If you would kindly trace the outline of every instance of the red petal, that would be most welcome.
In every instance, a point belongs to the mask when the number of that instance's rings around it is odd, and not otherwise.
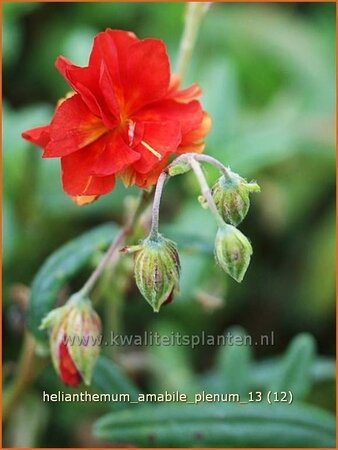
[[[86,105],[78,94],[75,95],[62,102],[56,111],[50,126],[50,141],[43,154],[43,157],[58,157],[65,156],[78,150],[97,140],[102,135],[108,131],[100,119],[93,115],[88,109]]]
[[[63,158],[63,159],[67,158],[67,164],[72,165],[75,171],[76,167],[77,173],[84,174],[87,176],[103,177],[114,174],[124,169],[139,159],[140,159],[141,155],[128,146],[122,138],[121,134],[117,131],[113,132],[110,132],[101,137],[89,145]]]
[[[45,147],[48,143],[50,139],[50,125],[45,125],[47,126],[42,126],[38,127],[22,132],[22,137],[32,143],[41,147]]]
[[[55,65],[63,77],[67,80],[70,85],[81,97],[93,114],[100,116],[102,111],[96,99],[95,95],[96,85],[95,81],[90,73],[87,68],[81,68],[77,66],[72,64],[68,59],[60,55],[55,61]]]
[[[210,130],[211,126],[211,119],[207,112],[203,112],[203,119],[200,127],[196,129],[189,132],[183,136],[182,141],[177,151],[177,154],[181,154],[189,152],[201,153],[204,149],[205,145],[203,140]]]
[[[57,58],[55,63],[56,67],[72,87],[80,96],[91,112],[96,116],[101,117],[107,127],[112,127],[116,125],[116,119],[107,106],[105,100],[100,91],[99,85],[100,67],[96,68],[90,68],[86,67],[82,68],[74,65],[65,58],[61,56]]]
[[[87,196],[102,195],[108,193],[113,190],[115,183],[115,179],[114,175],[99,177],[88,174],[87,170],[83,170],[83,164],[82,151],[79,151],[62,158],[61,159],[61,163],[62,183],[64,191],[69,195],[73,197],[82,196]]]
[[[194,83],[187,88],[179,91],[173,92],[170,98],[172,98],[179,102],[186,103],[196,99],[202,95],[202,91],[200,87],[195,83]]]
[[[154,39],[146,39],[136,43],[130,47],[128,53],[124,58],[128,58],[127,74],[124,80],[126,108],[129,114],[141,109],[143,106],[163,98],[167,94],[170,78],[170,72],[169,61],[165,46],[162,41]]]
[[[108,68],[113,79],[115,82],[115,75],[117,75],[117,68],[111,64],[116,59],[125,66],[129,58],[128,54],[130,47],[138,41],[135,35],[131,32],[119,30],[106,29],[105,31],[100,33],[95,37],[93,47],[89,61],[89,66],[98,67],[103,58],[109,65]]]
[[[144,188],[155,185],[161,173],[166,166],[168,162],[168,157],[166,157],[152,168],[152,170],[149,174],[136,173],[135,180],[135,184],[139,187]]]
[[[126,72],[129,56],[129,50],[132,45],[138,41],[134,34],[124,31],[107,29],[105,32],[100,33],[95,37],[94,42],[93,49],[90,56],[89,67],[96,70],[100,74],[99,83],[100,88],[107,103],[118,118],[119,116],[119,108],[123,108],[124,101],[123,82],[126,76]]]
[[[143,122],[144,130],[142,141],[134,149],[141,154],[141,158],[132,166],[138,173],[146,173],[152,170],[153,167],[166,156],[171,153],[175,153],[181,141],[181,128],[179,122],[170,121],[166,122]]]
[[[60,377],[64,384],[74,387],[78,386],[81,382],[82,378],[69,354],[67,346],[64,342],[64,340],[62,340],[59,347],[59,358],[60,364],[59,362]]]
[[[167,164],[168,162],[168,156],[162,160],[156,165],[152,168],[151,172],[145,174],[136,172],[132,167],[129,167],[123,171],[118,174],[126,188],[134,184],[141,188],[145,188],[154,185],[157,181],[159,176]]]
[[[107,139],[106,144],[100,154],[96,157],[91,166],[91,173],[100,176],[110,175],[118,172],[140,159],[141,155],[129,147],[124,141],[119,133],[115,132]],[[94,152],[92,148],[90,152]]]
[[[182,135],[183,135],[199,127],[203,118],[203,112],[200,103],[195,100],[188,103],[182,103],[167,99],[143,109],[135,115],[135,120],[162,121],[172,120],[180,122]]]
[[[194,83],[187,88],[183,90],[179,90],[179,86],[181,81],[179,76],[176,73],[171,76],[169,89],[166,97],[176,100],[176,101],[186,103],[197,98],[202,95],[202,91],[200,87],[195,83]]]
[[[72,64],[65,58],[59,57],[56,62],[56,66],[61,73],[75,90],[80,94],[83,100],[94,114],[100,116],[108,127],[114,126],[114,120],[112,115],[119,120],[119,109],[123,102],[123,90],[121,81],[120,68],[122,62],[128,60],[128,50],[131,45],[137,41],[136,37],[131,33],[123,31],[109,29],[104,32],[100,33],[95,37],[92,50],[90,55],[88,67],[79,67]]]

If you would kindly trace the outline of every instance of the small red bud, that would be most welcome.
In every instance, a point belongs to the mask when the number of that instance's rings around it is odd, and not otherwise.
[[[100,341],[101,323],[99,317],[91,306],[90,300],[74,295],[64,306],[52,310],[44,319],[40,327],[41,329],[50,328],[50,348],[52,360],[55,368],[62,381],[67,385],[75,387],[79,385],[82,381],[89,386],[91,380],[93,369],[100,351]]]

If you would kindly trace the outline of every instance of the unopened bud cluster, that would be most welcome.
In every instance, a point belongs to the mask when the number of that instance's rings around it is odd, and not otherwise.
[[[242,281],[249,265],[252,252],[252,247],[246,236],[235,227],[246,217],[250,204],[249,193],[261,191],[258,184],[254,182],[249,183],[237,174],[228,170],[227,174],[220,177],[216,182],[212,188],[212,196],[218,211],[224,222],[219,228],[216,235],[215,244],[215,257],[216,261],[222,268],[227,273],[238,282]]]
[[[162,236],[158,231],[159,205],[163,187],[167,176],[174,176],[182,174],[192,169],[198,179],[202,193],[199,199],[203,207],[208,207],[218,223],[218,229],[215,240],[215,259],[224,271],[238,282],[242,281],[250,262],[252,247],[245,235],[236,228],[246,216],[250,205],[249,193],[261,191],[256,182],[249,183],[238,175],[227,169],[215,159],[204,155],[203,161],[212,162],[223,174],[210,189],[194,154],[183,157],[178,157],[178,163],[170,164],[167,170],[160,175],[154,196],[152,221],[150,233],[139,245],[124,247],[121,251],[135,254],[134,274],[138,289],[155,312],[159,312],[161,306],[171,302],[175,293],[179,290],[180,268],[180,261],[176,243]],[[75,387],[81,383],[90,384],[95,364],[100,352],[101,334],[101,322],[87,295],[100,272],[96,270],[81,290],[70,298],[64,306],[54,309],[43,319],[40,329],[49,329],[50,348],[53,364],[60,378],[65,384]],[[111,254],[109,249],[103,265],[97,267],[101,270],[109,260]],[[115,250],[115,240],[110,249]]]
[[[194,155],[177,158],[177,162],[170,164],[165,174],[172,176],[183,174],[190,170],[194,172],[199,182],[203,194],[198,198],[202,206],[210,209],[218,224],[218,229],[215,240],[215,259],[222,269],[238,282],[242,281],[250,262],[252,247],[249,241],[243,233],[236,228],[246,216],[250,205],[249,193],[261,191],[258,184],[254,182],[249,183],[213,158],[204,156],[203,161],[211,162],[223,173],[210,190]],[[180,263],[176,244],[158,233],[158,215],[159,203],[165,179],[162,174],[159,180],[154,197],[152,223],[150,235],[138,245],[122,248],[122,252],[135,253],[134,273],[137,286],[142,295],[151,306],[155,312],[159,311],[161,306],[171,302],[175,293],[179,289]]]

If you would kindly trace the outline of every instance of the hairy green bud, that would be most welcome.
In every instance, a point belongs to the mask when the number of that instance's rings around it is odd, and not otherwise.
[[[223,175],[218,179],[212,189],[212,195],[217,208],[224,221],[233,225],[236,226],[244,219],[249,209],[250,203],[249,194],[253,192],[260,192],[260,188],[258,184],[254,182],[249,183],[237,174],[230,172],[228,177]]]
[[[158,233],[156,236],[149,235],[141,244],[141,249],[136,253],[135,260],[135,275],[136,283],[141,293],[154,310],[154,312],[158,312],[162,304],[171,302],[174,294],[178,289],[180,270],[180,262],[176,244],[172,241],[165,238]]]
[[[250,262],[250,258],[252,254],[252,247],[245,235],[232,225],[224,224],[217,232],[215,242],[215,257],[216,261],[222,268],[222,269],[238,282],[242,281]]]

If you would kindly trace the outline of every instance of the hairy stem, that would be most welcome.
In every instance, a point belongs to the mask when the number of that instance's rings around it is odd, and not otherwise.
[[[214,158],[208,155],[204,154],[195,154],[194,157],[195,160],[208,163],[208,164],[212,165],[220,171],[226,178],[230,178],[230,173],[229,169],[224,166],[221,162]]]
[[[196,40],[200,24],[203,17],[208,8],[209,3],[205,2],[188,2],[186,7],[187,7],[185,18],[185,23],[180,45],[179,53],[177,61],[176,69],[176,73],[183,79],[187,69],[192,53]]]
[[[214,166],[216,168],[226,177],[230,177],[230,170],[224,166],[221,162],[214,158],[210,156],[205,154],[187,153],[178,157],[170,164],[166,170],[167,170],[171,167],[181,162],[185,162],[190,163],[191,158],[192,158],[198,161],[205,162],[209,164]]]
[[[128,231],[127,227],[123,226],[118,233],[112,243],[103,257],[97,266],[88,279],[79,292],[83,296],[87,296],[96,283],[98,279],[108,263],[123,241]]]
[[[162,172],[157,182],[154,198],[152,208],[152,218],[150,234],[152,236],[156,236],[158,233],[159,217],[159,213],[160,203],[164,185],[168,175],[166,171]]]
[[[167,166],[161,174],[157,183],[152,208],[152,219],[150,235],[155,237],[158,233],[159,223],[159,212],[161,199],[164,185],[169,175],[168,174],[170,168],[182,162],[188,163],[194,172],[197,179],[200,185],[201,191],[208,204],[210,210],[214,216],[218,225],[223,225],[223,221],[217,209],[210,190],[200,165],[198,161],[209,163],[218,169],[225,177],[229,178],[230,176],[229,170],[221,163],[216,159],[208,155],[204,155],[192,153],[187,153],[178,157]]]
[[[191,157],[190,162],[191,167],[194,172],[201,189],[202,195],[206,200],[208,204],[209,208],[215,219],[217,223],[220,227],[224,225],[224,221],[218,211],[214,201],[211,193],[210,188],[203,173],[202,169],[198,161],[193,157]]]

